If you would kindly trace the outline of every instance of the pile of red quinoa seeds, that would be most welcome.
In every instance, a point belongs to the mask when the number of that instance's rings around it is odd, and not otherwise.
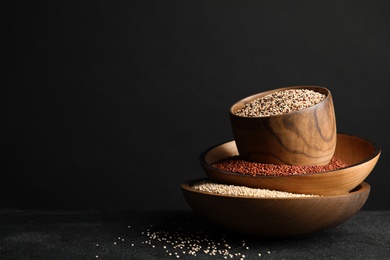
[[[251,162],[243,160],[238,156],[230,157],[217,161],[211,165],[216,168],[227,172],[236,173],[247,175],[258,176],[279,176],[298,175],[323,172],[335,170],[348,166],[339,159],[334,156],[329,163],[325,165],[313,165],[309,166],[291,165],[279,165]]]

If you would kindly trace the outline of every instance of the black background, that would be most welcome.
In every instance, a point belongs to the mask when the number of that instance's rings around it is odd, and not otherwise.
[[[254,1],[93,1],[85,2],[56,1],[46,3],[31,1],[2,1],[1,16],[6,19],[2,24],[2,71],[1,80],[2,158],[0,207],[62,209],[100,208],[110,209],[189,209],[181,193],[179,185],[186,180],[205,176],[198,162],[198,155],[208,147],[232,139],[228,111],[232,103],[246,96],[267,90],[295,85],[320,85],[332,90],[335,105],[338,132],[358,135],[372,140],[382,146],[382,155],[374,170],[366,180],[373,188],[364,209],[390,209],[389,174],[386,165],[390,158],[387,153],[390,143],[388,118],[390,111],[388,89],[390,61],[390,5],[388,1]]]

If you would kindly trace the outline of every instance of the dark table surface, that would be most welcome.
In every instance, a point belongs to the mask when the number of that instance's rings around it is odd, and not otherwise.
[[[216,227],[191,211],[140,211],[118,212],[96,211],[52,211],[0,210],[0,259],[186,259],[390,259],[390,211],[361,211],[352,218],[337,227],[308,236],[285,239],[273,239],[250,237],[245,235],[231,233]]]

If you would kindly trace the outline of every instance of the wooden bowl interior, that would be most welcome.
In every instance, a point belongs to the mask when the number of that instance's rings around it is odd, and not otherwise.
[[[340,159],[348,165],[350,166],[365,162],[371,159],[379,153],[379,147],[375,144],[367,140],[360,138],[356,136],[348,135],[343,135],[339,134],[337,140],[334,156]]]
[[[234,141],[228,142],[214,147],[202,153],[200,157],[200,163],[206,174],[212,180],[219,183],[230,184],[255,188],[260,188],[306,194],[333,195],[344,194],[350,191],[364,181],[374,168],[379,158],[381,150],[379,146],[367,140],[352,135],[338,134],[337,139],[336,151],[334,155],[347,164],[348,166],[337,170],[327,171],[316,173],[282,176],[266,176],[258,175],[254,176],[224,171],[212,166],[212,164],[222,159],[239,154]]]
[[[334,156],[340,159],[344,162],[349,166],[352,166],[369,160],[376,156],[380,152],[380,148],[375,144],[365,139],[360,138],[355,136],[342,134],[338,134],[337,138],[337,142],[335,151]],[[236,145],[234,141],[231,141],[215,147],[211,149],[205,154],[204,158],[206,163],[210,165],[222,159],[227,158],[233,156],[239,155]]]
[[[181,185],[184,196],[191,207],[206,218],[218,225],[234,231],[239,232],[262,236],[271,236],[275,237],[303,235],[327,229],[335,226],[347,220],[359,211],[365,203],[368,197],[370,190],[370,186],[364,182],[359,185],[351,192],[336,196],[285,198],[260,198],[237,196],[230,196],[204,192],[192,188],[192,184],[203,179],[198,179],[187,182]]]

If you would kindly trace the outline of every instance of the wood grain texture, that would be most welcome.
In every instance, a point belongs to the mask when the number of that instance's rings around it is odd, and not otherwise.
[[[304,175],[286,176],[252,176],[228,172],[220,170],[211,166],[211,164],[221,159],[239,154],[234,140],[208,149],[200,155],[200,162],[202,167],[209,178],[216,182],[258,188],[262,188],[307,194],[333,195],[338,194],[345,194],[357,186],[366,179],[376,165],[381,153],[381,149],[378,145],[367,140],[356,136],[343,134],[337,134],[337,143],[334,155],[346,163],[349,166],[338,170]]]
[[[359,211],[365,203],[369,195],[370,187],[367,183],[362,183],[352,192],[341,195],[335,196],[288,198],[257,198],[249,197],[227,196],[203,192],[194,189],[190,186],[199,180],[192,180],[181,185],[182,190],[185,198],[191,207],[198,213],[214,223],[232,231],[260,236],[275,237],[283,237],[305,235],[334,227],[346,221]]]
[[[336,140],[336,120],[332,96],[329,90],[325,88],[316,86],[295,86],[293,87],[281,88],[256,94],[241,100],[234,104],[230,110],[230,120],[233,133],[239,153],[245,160],[257,162],[277,164],[300,165],[323,165],[328,163],[331,159],[335,150]],[[248,103],[254,100],[277,91],[287,90],[288,89],[309,89],[326,95],[326,98],[321,102],[308,108],[280,115],[265,117],[246,117],[235,115],[234,112],[238,110]]]

